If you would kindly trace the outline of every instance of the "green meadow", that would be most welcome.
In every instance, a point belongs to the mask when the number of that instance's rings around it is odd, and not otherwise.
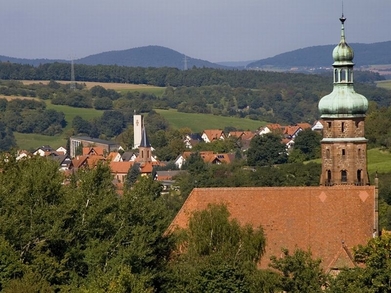
[[[388,90],[391,90],[391,80],[385,80],[383,81],[379,81],[376,83],[378,87],[384,88]]]
[[[183,128],[188,127],[194,132],[200,132],[206,129],[223,129],[228,126],[236,127],[234,128],[244,130],[249,130],[253,131],[267,124],[267,122],[240,118],[220,116],[209,114],[188,113],[178,112],[172,109],[168,110],[157,109],[156,111],[160,114],[169,122],[172,127],[177,128]]]
[[[51,101],[46,101],[47,108],[49,109],[53,109],[60,112],[63,112],[65,116],[65,120],[67,121],[67,125],[64,130],[65,131],[69,130],[71,128],[71,124],[75,116],[79,116],[86,120],[91,120],[94,118],[100,117],[103,113],[103,110],[96,110],[92,108],[80,108],[72,107],[64,105],[55,105],[51,104]]]
[[[150,86],[150,87],[141,88],[133,89],[135,88],[121,89],[117,89],[117,92],[119,92],[122,94],[130,92],[132,93],[137,92],[142,93],[153,94],[158,97],[161,97],[164,93],[166,88],[164,87],[154,87]]]

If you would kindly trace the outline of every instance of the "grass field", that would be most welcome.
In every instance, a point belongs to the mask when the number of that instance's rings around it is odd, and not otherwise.
[[[31,134],[14,132],[14,135],[16,139],[19,150],[20,149],[31,151],[43,145],[49,145],[54,148],[57,148],[61,146],[65,147],[67,142],[66,141],[65,137],[63,135],[49,136],[37,134]]]
[[[367,151],[368,161],[368,171],[371,175],[377,171],[379,173],[387,173],[391,172],[391,154],[389,151],[385,151],[377,149],[371,149]]]
[[[391,90],[391,80],[386,80],[382,81],[378,81],[377,83],[377,86],[383,88],[390,90]]]
[[[247,130],[255,130],[262,126],[266,125],[268,122],[247,119],[231,117],[227,117],[219,116],[208,114],[186,113],[178,112],[175,110],[163,110],[159,109],[155,111],[160,114],[175,128],[182,128],[186,127],[190,128],[194,132],[200,132],[205,129],[223,129],[228,126],[232,126],[238,129]]]
[[[75,116],[79,116],[86,120],[90,121],[91,119],[99,117],[103,114],[103,110],[98,110],[91,108],[77,108],[64,105],[55,105],[51,104],[51,101],[46,100],[48,101],[45,101],[48,109],[53,109],[57,111],[63,112],[65,115],[65,120],[67,121],[67,125],[64,130],[65,131],[71,128],[71,124]]]
[[[157,96],[162,96],[165,90],[165,87],[160,87],[148,85],[133,84],[123,83],[112,83],[92,82],[80,82],[81,84],[85,84],[87,89],[91,89],[93,87],[98,85],[103,87],[106,89],[112,89],[117,91],[121,93],[131,92],[135,92],[155,94]],[[40,83],[44,84],[48,84],[50,82],[48,81],[39,80],[37,81],[23,80],[22,83],[26,85]],[[55,81],[61,84],[70,84],[70,81]]]

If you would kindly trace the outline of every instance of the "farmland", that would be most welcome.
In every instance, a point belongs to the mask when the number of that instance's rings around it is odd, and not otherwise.
[[[177,128],[182,128],[186,127],[190,128],[194,132],[200,132],[205,129],[223,129],[228,126],[232,126],[238,129],[247,130],[255,130],[267,124],[263,121],[261,121],[231,117],[218,116],[210,114],[186,113],[178,112],[175,110],[164,110],[158,109],[155,111],[160,114],[169,122],[172,127]]]

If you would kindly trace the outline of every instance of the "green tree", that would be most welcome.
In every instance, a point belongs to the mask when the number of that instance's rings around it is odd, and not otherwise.
[[[274,256],[271,259],[270,267],[279,271],[280,273],[280,289],[285,292],[297,293],[304,292],[313,293],[317,292],[321,293],[328,284],[328,278],[320,266],[321,262],[320,260],[313,260],[311,252],[297,249],[291,255],[287,249],[282,250],[284,257],[282,258],[278,258]]]
[[[7,126],[6,128],[5,124],[0,121],[0,151],[7,151],[13,148],[14,147],[16,147],[16,141],[12,131]]]
[[[253,138],[250,143],[250,146],[247,152],[247,161],[248,165],[253,166],[270,166],[276,164],[281,164],[287,162],[287,155],[286,151],[285,146],[281,141],[281,136],[271,133],[265,135],[261,136],[258,135]]]
[[[300,162],[314,159],[320,157],[320,148],[321,134],[317,132],[310,129],[306,129],[301,131],[295,139],[294,147],[292,151],[289,156],[289,162]]]
[[[250,281],[257,273],[256,266],[264,251],[265,245],[265,239],[262,228],[253,229],[250,225],[240,226],[236,220],[230,220],[227,208],[222,205],[211,205],[206,210],[194,212],[189,221],[189,227],[178,234],[177,247],[181,249],[182,253],[178,255],[171,261],[170,268],[166,275],[167,281],[164,288],[166,292],[250,292],[251,285]]]
[[[369,240],[369,242],[365,245],[360,245],[354,249],[354,258],[357,263],[363,265],[352,269],[347,269],[341,272],[331,284],[330,289],[331,292],[366,292],[383,293],[391,291],[391,235],[387,234],[384,234],[378,237]]]

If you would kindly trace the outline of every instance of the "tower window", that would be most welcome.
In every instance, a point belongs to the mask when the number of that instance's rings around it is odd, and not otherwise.
[[[331,127],[331,122],[327,122],[327,125],[330,130]]]
[[[341,125],[341,131],[344,132],[345,130],[345,122],[342,122]]]
[[[330,185],[331,185],[331,171],[329,170],[327,170],[327,184]]]
[[[342,170],[341,173],[341,181],[342,183],[346,183],[347,181],[347,172],[346,170]]]
[[[346,152],[345,153],[345,149],[342,149],[342,156],[345,156]]]
[[[334,71],[334,82],[338,82],[338,71],[336,68]]]
[[[347,80],[346,75],[346,70],[343,69],[341,72],[341,82],[346,82],[346,78]]]
[[[326,158],[329,159],[330,159],[330,149],[326,149]]]
[[[361,170],[357,170],[357,182],[360,183],[361,183]]]

